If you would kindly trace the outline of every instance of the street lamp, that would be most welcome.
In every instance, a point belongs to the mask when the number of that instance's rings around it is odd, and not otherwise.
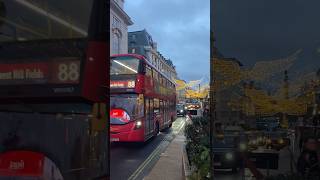
[[[215,109],[216,105],[215,104],[215,93],[214,82],[215,84],[214,65],[214,42],[213,29],[211,29],[210,36],[210,79],[210,88],[209,92],[210,100],[210,113],[209,117],[210,117],[209,123],[210,127],[210,134],[209,132],[210,140],[210,179],[214,180],[214,161],[213,146],[214,130]],[[211,15],[211,19],[213,19],[212,17]]]

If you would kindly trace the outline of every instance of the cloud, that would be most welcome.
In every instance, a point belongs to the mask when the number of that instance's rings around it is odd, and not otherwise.
[[[157,42],[159,51],[166,57],[171,59],[176,66],[179,77],[188,81],[190,80],[199,79],[205,75],[209,74],[209,66],[210,44],[209,40],[210,36],[210,11],[209,0],[131,0],[127,0],[125,6],[125,10],[134,22],[133,26],[129,27],[129,31],[145,29],[150,33],[153,38],[153,40]]]

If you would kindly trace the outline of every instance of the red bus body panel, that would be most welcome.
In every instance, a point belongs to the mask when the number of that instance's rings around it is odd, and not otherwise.
[[[11,151],[6,153],[0,154],[0,176],[8,176],[6,177],[15,176],[31,176],[38,177],[42,176],[44,166],[44,155],[38,153],[25,151],[15,152],[16,151]]]
[[[111,137],[111,141],[130,142],[141,142],[145,141],[144,134],[144,126],[143,126],[140,128],[135,130],[135,121],[133,121],[129,123],[124,125],[111,125],[110,132]]]

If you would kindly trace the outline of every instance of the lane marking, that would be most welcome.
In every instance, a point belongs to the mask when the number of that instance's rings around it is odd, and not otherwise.
[[[164,142],[166,141],[161,141],[161,143],[148,157],[137,169],[128,179],[129,180],[133,180],[137,178],[149,163],[155,158],[157,154],[160,154],[160,151],[167,145],[164,145]]]
[[[186,122],[183,122],[179,129],[177,133],[180,133],[181,129],[184,127],[185,123]]]
[[[185,123],[185,121],[182,121],[180,124],[179,128],[177,129],[179,130],[174,130],[174,134],[176,134],[180,133],[181,129],[184,127]]]

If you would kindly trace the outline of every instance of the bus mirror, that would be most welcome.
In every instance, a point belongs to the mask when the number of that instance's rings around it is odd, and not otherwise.
[[[95,103],[93,107],[92,113],[91,124],[91,130],[94,131],[101,131],[106,130],[107,126],[107,119],[106,108],[106,104],[104,103]]]

